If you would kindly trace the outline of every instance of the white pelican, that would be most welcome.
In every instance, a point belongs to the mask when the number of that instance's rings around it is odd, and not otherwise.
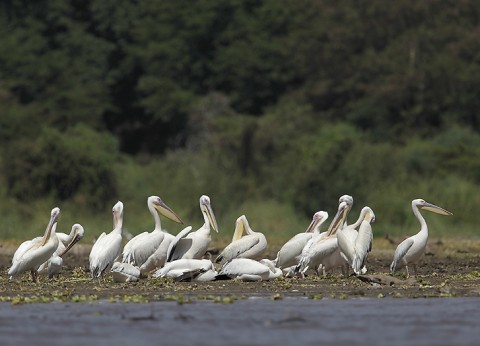
[[[113,280],[115,282],[134,282],[139,280],[140,276],[140,271],[138,267],[133,265],[129,263],[114,262],[111,269]]]
[[[452,213],[442,208],[427,202],[422,199],[416,199],[412,201],[412,209],[414,214],[420,222],[421,228],[417,234],[406,239],[397,246],[392,263],[390,267],[392,274],[398,267],[405,266],[408,279],[409,276],[408,265],[412,264],[414,269],[414,275],[417,276],[417,269],[416,264],[419,259],[425,250],[428,238],[428,227],[426,221],[419,211],[422,209],[442,215],[453,215]]]
[[[64,233],[56,233],[59,240],[58,247],[49,260],[45,262],[39,267],[38,272],[41,273],[48,270],[48,275],[50,279],[55,275],[59,275],[61,268],[63,264],[63,256],[79,241],[83,238],[84,234],[84,229],[81,225],[77,223],[72,226],[71,231],[68,235]]]
[[[364,266],[368,253],[371,251],[373,236],[371,225],[375,220],[375,215],[370,207],[364,207],[361,211],[359,218],[355,223],[337,231],[338,246],[342,257],[354,271],[357,275],[366,273],[366,267]],[[358,231],[355,228],[360,227]]]
[[[267,247],[267,240],[263,233],[253,231],[249,225],[247,218],[243,215],[236,219],[236,225],[232,241],[216,258],[215,262],[222,264],[236,258],[244,258],[257,259],[261,258]],[[242,236],[245,231],[246,235]]]
[[[205,259],[180,259],[168,263],[162,268],[156,271],[153,275],[153,277],[160,277],[171,278],[177,281],[211,281],[215,279],[217,273],[211,260]]]
[[[171,220],[178,223],[183,223],[183,221],[176,215],[174,211],[170,208],[157,196],[150,196],[147,200],[147,205],[149,210],[153,216],[155,221],[155,229],[151,232],[144,232],[132,238],[124,247],[122,257],[123,257],[122,262],[131,264],[137,266],[141,266],[153,255],[164,240],[167,233],[161,229],[160,213]]]
[[[342,201],[339,205],[337,213],[332,221],[326,234],[322,233],[315,239],[310,240],[302,251],[302,254],[299,263],[295,269],[296,272],[305,273],[309,268],[314,269],[318,272],[317,267],[321,266],[324,276],[326,271],[330,270],[342,265],[344,262],[339,252],[336,234],[337,230],[344,226],[344,223],[352,205],[344,201]]]
[[[114,262],[120,254],[121,250],[122,240],[123,214],[123,203],[119,201],[112,208],[114,229],[107,235],[104,231],[94,244],[91,250],[89,258],[90,270],[92,278],[96,277],[98,278],[111,268]]]
[[[183,258],[188,259],[201,259],[206,252],[211,241],[210,227],[211,228],[218,232],[217,222],[210,203],[210,198],[203,194],[200,198],[200,208],[204,218],[204,222],[203,226],[194,232],[187,231],[188,228],[179,233],[172,242],[169,247],[167,258],[167,262]]]
[[[246,258],[237,258],[225,263],[222,267],[217,276],[217,279],[225,279],[225,278],[244,281],[263,281],[277,278],[283,275],[282,270],[274,266],[271,261],[258,261]]]
[[[52,209],[50,219],[43,237],[38,237],[26,242],[22,243],[16,251],[12,260],[12,265],[7,273],[12,276],[21,274],[27,270],[31,271],[32,280],[36,283],[39,283],[38,276],[38,269],[40,265],[49,259],[55,251],[57,249],[59,240],[55,232],[58,218],[60,214],[60,209],[57,207]]]
[[[309,240],[313,237],[319,235],[323,224],[328,218],[328,213],[324,211],[319,211],[314,214],[311,222],[305,232],[297,234],[284,244],[278,253],[274,262],[277,267],[283,269],[297,265],[301,257],[302,251]]]

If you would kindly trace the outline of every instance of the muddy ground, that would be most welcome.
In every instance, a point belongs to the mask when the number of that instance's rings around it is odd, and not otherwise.
[[[88,267],[89,245],[79,246],[66,256],[64,269],[60,278],[51,280],[44,276],[40,277],[41,283],[36,286],[27,274],[12,280],[8,280],[7,272],[15,246],[0,245],[0,301],[9,302],[16,304],[58,301],[69,302],[88,302],[102,299],[114,302],[139,302],[173,300],[182,303],[197,300],[210,300],[223,303],[229,303],[239,299],[256,296],[269,297],[273,299],[281,299],[285,297],[307,297],[312,299],[331,298],[344,299],[358,297],[398,298],[403,297],[457,297],[480,296],[480,241],[464,240],[430,240],[426,253],[419,265],[417,278],[406,279],[404,268],[392,277],[388,271],[395,247],[394,243],[383,239],[376,242],[368,260],[368,272],[363,281],[354,276],[345,277],[338,273],[332,273],[325,277],[309,276],[304,279],[288,279],[282,278],[266,282],[251,282],[219,281],[203,283],[175,282],[168,279],[144,279],[135,283],[114,283],[110,276],[103,280],[93,280],[89,278]],[[274,258],[278,247],[271,247],[266,257]]]

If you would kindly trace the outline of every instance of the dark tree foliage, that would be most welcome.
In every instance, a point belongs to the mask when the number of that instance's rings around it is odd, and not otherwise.
[[[8,181],[8,193],[17,197],[54,195],[65,200],[86,193],[99,206],[116,194],[114,163],[121,153],[135,157],[187,155],[216,164],[221,170],[204,175],[221,180],[220,173],[229,176],[224,189],[240,188],[237,201],[261,196],[295,203],[302,210],[309,213],[320,202],[329,203],[348,188],[365,197],[370,186],[387,177],[400,181],[409,174],[422,176],[430,169],[441,175],[455,174],[478,184],[480,112],[480,25],[480,7],[475,0],[384,1],[362,2],[351,0],[329,1],[304,0],[222,1],[53,0],[45,1],[5,0],[0,5],[0,128],[2,176]],[[369,156],[389,166],[366,164]],[[326,186],[324,177],[336,177]]]

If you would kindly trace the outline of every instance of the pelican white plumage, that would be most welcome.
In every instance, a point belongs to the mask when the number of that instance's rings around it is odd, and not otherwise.
[[[189,233],[191,229],[187,228],[180,232],[171,243],[168,250],[167,262],[177,260],[182,258],[187,259],[201,259],[206,252],[211,241],[211,236],[210,229],[212,228],[218,233],[218,228],[215,216],[212,209],[209,196],[203,195],[200,198],[200,206],[204,219],[204,224],[197,231]]]
[[[322,268],[324,276],[327,270],[329,270],[342,265],[343,261],[338,248],[338,244],[336,236],[336,232],[343,227],[348,214],[351,208],[350,200],[345,200],[341,198],[342,202],[340,203],[336,214],[331,223],[327,232],[321,234],[308,242],[302,251],[301,257],[298,264],[295,269],[296,272],[305,273],[310,268],[316,270],[318,275],[318,269]]]
[[[236,258],[241,258],[260,259],[267,247],[267,241],[265,235],[262,233],[253,231],[250,226],[248,221],[245,215],[241,215],[236,221],[236,225],[232,241],[216,258],[215,262],[222,264]],[[246,235],[242,236],[245,231]]]
[[[407,277],[409,277],[408,265],[413,265],[415,277],[417,274],[417,262],[425,250],[428,238],[428,227],[424,217],[420,214],[420,209],[436,213],[442,215],[453,215],[452,213],[440,207],[427,202],[422,199],[416,199],[412,201],[412,209],[414,214],[419,221],[421,226],[420,232],[406,239],[398,245],[394,254],[394,257],[390,267],[392,274],[398,268],[405,265]]]
[[[59,275],[60,272],[63,265],[63,256],[79,241],[83,238],[84,234],[84,229],[82,225],[77,223],[72,226],[71,231],[68,235],[64,233],[56,233],[59,240],[58,247],[49,260],[45,262],[39,267],[38,272],[40,273],[48,271],[48,277],[51,278],[55,275]]]
[[[217,272],[211,260],[207,259],[180,259],[168,263],[162,268],[157,270],[152,276],[157,277],[171,278],[177,281],[211,281],[215,279]]]
[[[342,257],[354,271],[356,275],[365,274],[367,270],[365,264],[368,253],[371,251],[373,236],[371,225],[375,220],[375,215],[370,207],[364,207],[361,211],[360,215],[357,221],[353,224],[338,230],[337,234],[338,246]]]
[[[140,276],[140,271],[138,267],[133,265],[129,263],[123,263],[117,261],[113,263],[111,270],[114,283],[115,282],[121,283],[128,282],[134,282],[139,280]]]
[[[91,250],[89,258],[90,270],[92,278],[98,278],[111,268],[114,262],[121,253],[123,218],[123,203],[119,200],[112,209],[114,229],[107,235],[104,231],[94,244]]]
[[[225,279],[225,278],[244,281],[263,281],[277,278],[283,275],[283,273],[281,269],[275,267],[271,261],[263,261],[265,260],[258,261],[246,258],[235,258],[230,261],[225,263],[222,267],[217,276],[217,279]]]
[[[159,196],[150,196],[147,200],[147,205],[149,210],[153,216],[155,221],[155,226],[153,232],[144,232],[132,238],[124,247],[122,255],[122,262],[131,264],[135,266],[142,266],[156,251],[165,239],[166,231],[162,230],[159,213],[173,221],[182,224],[183,222],[172,209],[165,204]]]
[[[51,209],[51,216],[43,237],[37,237],[32,240],[22,243],[16,251],[12,260],[12,265],[7,273],[12,277],[21,274],[30,269],[32,279],[35,283],[39,283],[38,276],[38,269],[40,265],[49,259],[55,251],[57,249],[59,240],[55,232],[60,213],[60,209],[58,207]]]
[[[327,220],[329,215],[326,211],[319,211],[314,214],[311,222],[305,231],[305,232],[297,234],[284,244],[277,254],[277,256],[274,262],[276,266],[281,269],[289,268],[289,267],[297,265],[301,257],[302,251],[309,240],[319,235],[323,224]]]

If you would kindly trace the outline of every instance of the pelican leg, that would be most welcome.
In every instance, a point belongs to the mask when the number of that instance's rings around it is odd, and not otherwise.
[[[39,283],[38,274],[38,272],[37,271],[32,269],[31,271],[32,281],[37,284]]]
[[[406,271],[406,278],[408,279],[410,277],[408,267],[409,266],[405,265]]]

